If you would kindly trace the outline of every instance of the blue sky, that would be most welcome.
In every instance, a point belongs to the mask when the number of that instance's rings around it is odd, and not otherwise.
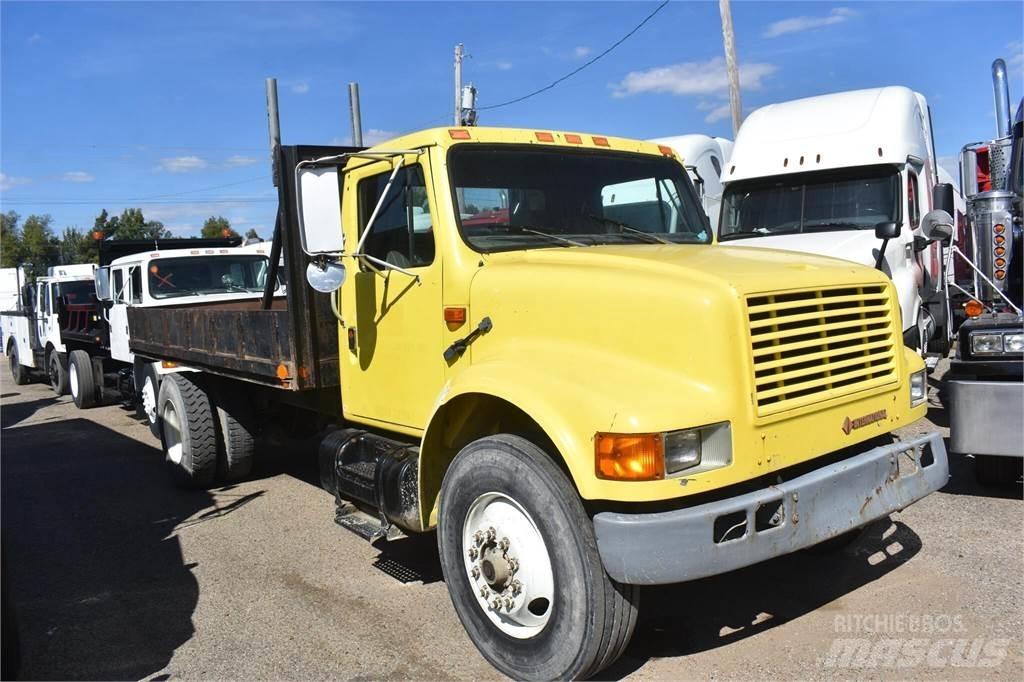
[[[89,227],[102,207],[113,213],[134,205],[181,235],[194,235],[209,214],[225,215],[241,232],[253,226],[266,237],[273,223],[275,196],[269,177],[263,78],[278,77],[284,143],[345,143],[349,133],[346,82],[360,82],[365,139],[449,123],[452,97],[452,48],[457,41],[466,44],[465,79],[477,85],[481,107],[529,92],[572,70],[621,37],[658,4],[643,2],[505,3],[501,2],[415,3],[28,3],[3,1],[0,10],[0,209],[53,215],[56,227]],[[962,145],[994,134],[989,65],[999,55],[1010,63],[1012,99],[1022,96],[1024,2],[744,2],[733,0],[733,12],[746,108],[827,92],[900,83],[924,93],[932,106],[939,154],[952,158]],[[481,124],[579,130],[643,138],[697,132],[731,137],[717,2],[676,1],[608,56],[556,88],[520,104],[481,113]]]

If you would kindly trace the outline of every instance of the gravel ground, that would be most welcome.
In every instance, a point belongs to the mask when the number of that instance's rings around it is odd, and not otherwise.
[[[498,676],[475,650],[458,622],[441,579],[433,535],[372,546],[332,523],[332,498],[317,487],[314,461],[284,455],[244,483],[202,492],[183,493],[168,486],[156,442],[132,412],[116,405],[81,411],[40,383],[16,388],[4,371],[0,383],[3,542],[9,572],[8,593],[20,625],[23,679],[79,679],[492,679]],[[681,585],[644,590],[641,620],[626,656],[602,677],[610,679],[750,679],[781,678],[1022,679],[1024,675],[1022,580],[1024,565],[1021,486],[994,491],[977,487],[969,458],[953,457],[951,481],[944,490],[868,529],[856,543],[833,555],[796,554],[722,576]],[[934,399],[930,420],[909,430],[945,429],[945,414]]]

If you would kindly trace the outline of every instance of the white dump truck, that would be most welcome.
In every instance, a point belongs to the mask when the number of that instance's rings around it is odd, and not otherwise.
[[[720,243],[789,250],[832,256],[878,267],[891,277],[896,286],[902,314],[904,341],[913,348],[945,353],[952,332],[945,295],[944,242],[929,238],[923,226],[941,219],[932,209],[943,208],[962,224],[964,203],[940,175],[934,145],[930,111],[924,96],[905,87],[895,86],[822,95],[766,106],[753,112],[743,123],[723,176],[725,186],[717,235]]]
[[[54,266],[48,269],[47,275],[21,287],[12,309],[0,313],[0,326],[3,330],[3,342],[14,382],[19,385],[28,383],[33,372],[45,372],[58,396],[67,391],[67,351],[60,332],[59,311],[64,304],[88,304],[95,300],[93,278],[94,264]]]

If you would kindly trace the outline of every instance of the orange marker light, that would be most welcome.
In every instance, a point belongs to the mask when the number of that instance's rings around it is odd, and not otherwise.
[[[554,142],[554,137],[552,133],[548,132],[535,132],[535,136],[538,141],[545,142]]]
[[[1000,246],[996,246],[998,247],[995,247],[994,252],[996,256],[1004,256],[1005,252],[1005,247]]]
[[[1001,280],[1005,278],[1005,271],[1003,270],[996,270],[995,273],[995,278],[999,280]]]
[[[449,134],[451,139],[466,140],[471,139],[470,132],[464,129],[449,129]]]
[[[152,264],[149,269],[151,273],[155,274],[159,272],[159,268],[157,264]]]
[[[179,365],[176,362],[164,360],[165,361],[161,361],[161,366],[165,369],[170,369],[175,368]]]
[[[997,234],[994,238],[995,243],[998,245],[1003,245],[1005,242],[1005,236],[1000,234]]]
[[[467,312],[465,307],[445,307],[443,313],[445,322],[449,324],[462,324],[466,322]]]
[[[996,258],[994,262],[997,268],[1002,268],[1004,267],[1006,262],[1005,259],[1001,258]]]
[[[564,138],[566,142],[573,144],[582,144],[582,136],[575,134],[565,134]]]
[[[993,229],[996,234],[1001,234],[1005,232],[1005,226],[1002,224],[996,224]]]
[[[601,137],[595,136],[591,138],[593,142],[596,146],[610,147],[610,143],[606,137]]]
[[[664,478],[664,459],[662,438],[660,434],[622,434],[598,433],[595,438],[595,466],[597,478],[609,480],[636,481],[658,480]]]
[[[668,156],[674,156],[674,152],[671,147],[663,145],[659,145],[658,149],[663,155]]]
[[[280,381],[285,381],[289,376],[289,372],[287,366],[283,363],[279,363],[276,369],[276,375]]]
[[[979,301],[973,299],[964,304],[964,311],[968,317],[978,317],[983,313],[984,309],[982,305]]]

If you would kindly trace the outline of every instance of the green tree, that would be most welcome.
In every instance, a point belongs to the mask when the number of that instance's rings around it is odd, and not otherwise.
[[[5,268],[16,267],[21,264],[23,251],[20,231],[18,225],[20,218],[19,214],[13,211],[9,211],[0,215],[0,266]]]
[[[211,216],[205,221],[201,231],[201,236],[205,238],[230,237],[235,237],[239,236],[237,232],[231,228],[230,223],[227,219],[221,216]]]
[[[21,230],[21,245],[22,249],[21,260],[29,274],[36,277],[43,275],[48,267],[58,263],[60,242],[52,233],[52,216],[46,215],[31,215],[25,220]]]
[[[155,239],[171,237],[171,234],[160,221],[147,221],[144,216],[142,210],[138,208],[128,208],[118,217],[116,216],[107,220],[105,234],[108,239]]]
[[[83,232],[73,226],[64,230],[60,244],[61,261],[66,264],[83,263],[98,263],[98,241],[93,238],[91,232]]]
[[[245,235],[246,239],[254,239],[259,240],[260,238],[255,228],[250,228]]]

